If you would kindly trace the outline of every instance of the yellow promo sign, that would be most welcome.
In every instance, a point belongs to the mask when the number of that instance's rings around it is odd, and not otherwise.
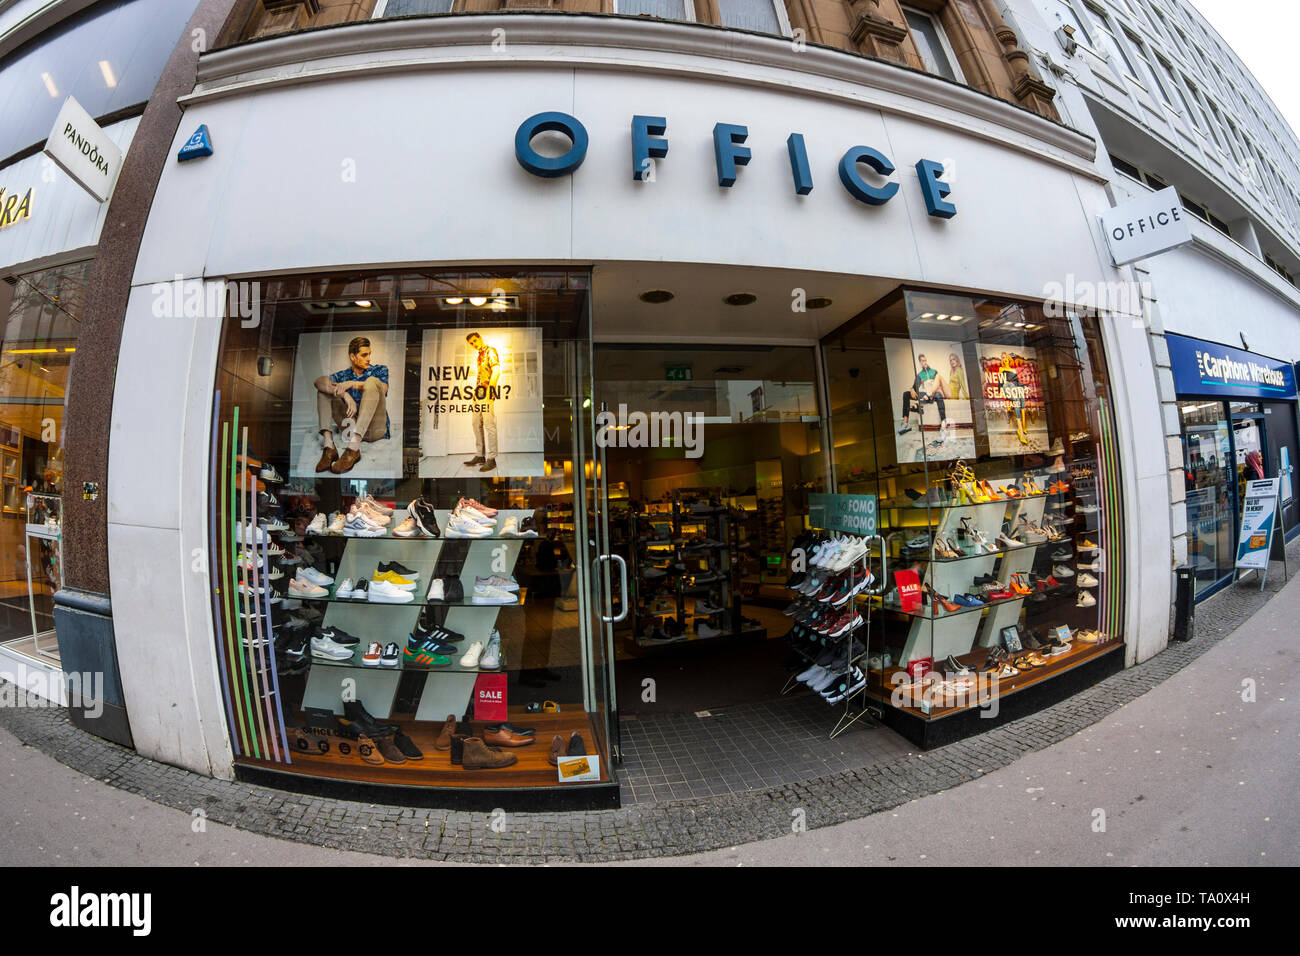
[[[29,187],[25,194],[17,192],[10,192],[4,187],[0,187],[0,228],[5,228],[30,218],[33,189]]]

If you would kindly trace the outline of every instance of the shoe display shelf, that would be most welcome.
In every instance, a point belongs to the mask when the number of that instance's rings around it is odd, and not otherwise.
[[[516,537],[463,538],[325,535],[345,542],[333,575],[336,582],[325,605],[324,627],[336,626],[362,639],[351,660],[331,661],[314,658],[307,679],[302,707],[330,708],[341,714],[340,681],[354,680],[355,696],[374,715],[384,720],[392,713],[402,673],[413,671],[426,673],[415,721],[441,721],[450,713],[467,713],[478,674],[505,672],[504,648],[501,669],[493,671],[461,667],[460,658],[475,640],[487,644],[501,608],[520,606],[471,603],[475,577],[511,576],[525,539]],[[465,636],[448,667],[436,668],[365,666],[360,662],[366,644],[373,640],[383,645],[392,642],[405,649],[409,637],[426,606],[436,622]],[[394,603],[333,599],[333,592],[344,578],[371,579],[379,563],[395,560],[419,572],[413,603]],[[463,602],[426,601],[424,597],[434,577],[458,576],[467,596]],[[499,527],[511,516],[522,521],[532,510],[503,510],[498,513]],[[445,530],[450,511],[436,510],[439,527]],[[399,508],[389,527],[396,527],[406,515]]]
[[[896,612],[911,617],[909,631],[897,663],[904,667],[913,660],[928,658],[938,662],[967,653],[975,646],[991,648],[1000,642],[1001,629],[1019,621],[1024,601],[1023,595],[973,608],[965,608],[952,612],[936,611],[932,603],[928,612]],[[1026,544],[1022,548],[1003,548],[996,553],[947,559],[926,558],[918,560],[925,564],[922,585],[950,598],[953,594],[980,593],[973,583],[976,577],[992,575],[1005,587],[1015,574],[1029,571],[1042,544]],[[982,533],[989,542],[994,542],[1006,527],[1014,529],[1021,516],[1036,524],[1041,523],[1048,495],[1030,496],[946,507],[938,510],[934,536],[956,540],[962,517],[969,517],[968,528]]]

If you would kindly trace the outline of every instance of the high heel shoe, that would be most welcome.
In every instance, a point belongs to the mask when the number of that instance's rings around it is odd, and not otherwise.
[[[960,606],[949,601],[944,595],[940,594],[927,584],[923,587],[931,599],[932,610],[934,610],[936,604],[942,607],[946,612],[951,613],[961,610]]]
[[[1003,496],[999,494],[987,480],[980,481],[980,487],[986,497],[984,501],[996,501],[1003,500]]]

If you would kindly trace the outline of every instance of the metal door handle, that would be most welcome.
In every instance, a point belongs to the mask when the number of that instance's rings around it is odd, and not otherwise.
[[[618,562],[620,573],[620,596],[622,600],[622,610],[617,616],[601,615],[602,623],[618,623],[623,621],[626,617],[630,608],[628,600],[628,589],[627,566],[626,562],[622,556],[617,554],[603,554],[598,557],[598,561],[607,561],[612,560]],[[611,610],[612,608],[612,594],[611,596]]]

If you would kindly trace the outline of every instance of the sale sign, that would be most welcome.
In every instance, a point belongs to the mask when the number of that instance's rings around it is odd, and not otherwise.
[[[919,611],[921,607],[921,586],[917,572],[912,570],[894,572],[901,610],[912,612]]]
[[[474,720],[501,722],[508,720],[506,688],[507,675],[503,673],[491,674],[481,672],[476,679],[473,695]]]

